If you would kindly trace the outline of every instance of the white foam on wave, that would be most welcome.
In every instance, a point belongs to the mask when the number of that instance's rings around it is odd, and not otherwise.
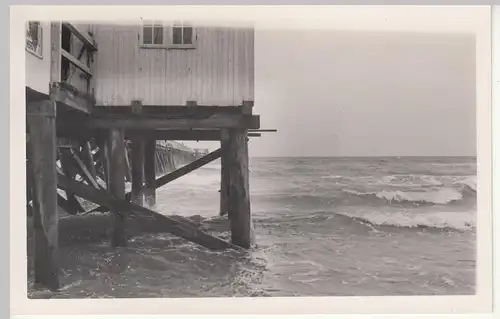
[[[455,183],[465,185],[469,187],[475,191],[477,191],[477,176],[466,176],[461,179],[457,180]]]
[[[455,185],[466,185],[475,191],[477,188],[477,177],[474,175],[457,176],[453,175],[406,175],[404,175],[367,176],[350,177],[348,178],[358,182],[360,181],[364,184],[374,186],[399,187],[449,187]]]
[[[398,201],[425,202],[439,204],[446,204],[463,198],[463,195],[457,190],[450,188],[444,188],[436,190],[421,192],[388,191],[377,192],[375,196],[379,198],[384,199],[391,201]]]
[[[474,212],[434,212],[418,213],[405,211],[401,212],[381,212],[373,211],[369,212],[363,211],[354,213],[340,212],[338,214],[364,221],[376,226],[391,226],[408,228],[425,227],[439,228],[441,229],[450,228],[460,230],[469,230],[476,227],[476,217]]]
[[[374,196],[380,199],[384,199],[393,202],[423,202],[437,204],[446,204],[463,198],[462,194],[459,190],[452,188],[443,188],[439,189],[436,189],[424,191],[400,191],[402,190],[388,191],[384,190],[377,192],[360,192],[347,189],[343,191],[350,194],[360,196]]]

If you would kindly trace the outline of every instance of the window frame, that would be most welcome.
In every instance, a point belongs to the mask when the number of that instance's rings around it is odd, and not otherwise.
[[[194,49],[196,48],[196,41],[197,37],[196,32],[196,28],[191,24],[183,22],[175,22],[169,25],[161,22],[154,21],[152,22],[145,22],[141,25],[140,36],[140,49],[162,49],[173,50],[177,49],[181,50]],[[144,31],[146,27],[152,27],[152,40],[154,37],[154,27],[162,27],[162,37],[161,44],[149,43],[144,43]],[[181,27],[182,31],[181,36],[183,41],[184,28],[191,28],[191,44],[174,44],[174,29]]]
[[[43,59],[43,27],[41,23],[41,21],[28,21],[26,24],[25,46],[25,50],[31,54],[41,59]],[[38,45],[35,47],[33,44],[33,40],[30,33],[30,23],[37,23],[38,27],[37,28]]]
[[[170,47],[173,48],[185,49],[194,48],[195,46],[196,35],[194,26],[192,24],[183,22],[176,22],[172,24],[171,31],[171,38],[173,40],[169,44]],[[184,43],[184,29],[185,29],[190,27],[191,31],[191,43],[187,44],[188,43]],[[181,30],[181,35],[182,43],[174,43],[174,30],[180,28]]]
[[[165,46],[165,26],[163,23],[155,21],[151,21],[153,22],[143,23],[141,26],[141,32],[140,36],[141,42],[141,47],[146,48],[161,48]],[[151,28],[151,43],[144,43],[144,36],[145,28]],[[160,27],[162,31],[161,36],[161,43],[154,43],[155,37],[155,29]]]

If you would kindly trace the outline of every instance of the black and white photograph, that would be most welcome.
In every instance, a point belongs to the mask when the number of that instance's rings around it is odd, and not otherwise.
[[[398,11],[394,8],[331,8],[332,20],[320,9],[308,10],[269,11],[261,24],[241,15],[241,9],[223,19],[201,18],[199,7],[191,17],[187,8],[164,8],[166,15],[139,9],[103,13],[90,20],[89,13],[48,16],[56,11],[27,11],[23,32],[24,84],[25,100],[19,126],[18,187],[17,238],[24,240],[16,254],[25,258],[16,270],[25,281],[16,287],[30,300],[104,299],[111,301],[198,298],[455,296],[491,296],[491,256],[491,219],[490,105],[480,85],[492,87],[484,66],[489,64],[489,34],[484,32],[482,17],[490,18],[489,7],[454,8],[412,7]],[[487,270],[480,274],[479,264]]]

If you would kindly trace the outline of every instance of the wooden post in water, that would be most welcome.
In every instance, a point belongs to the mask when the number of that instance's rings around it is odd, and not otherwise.
[[[48,100],[27,103],[27,125],[30,138],[29,143],[31,168],[33,176],[37,176],[33,180],[33,212],[34,220],[33,224],[34,230],[34,282],[41,285],[53,290],[59,289],[58,264],[58,225],[59,217],[57,203],[57,185],[56,154],[57,148],[55,119],[56,115],[55,102]]]
[[[86,141],[88,142],[83,143],[81,152],[80,153],[82,160],[86,166],[90,173],[93,178],[96,179],[97,175],[94,163],[94,160],[92,152],[91,145],[90,141]]]
[[[252,241],[252,224],[250,207],[248,155],[248,146],[247,131],[243,129],[232,129],[229,133],[229,142],[227,148],[227,156],[224,165],[229,167],[229,192],[228,215],[230,221],[231,231],[231,237],[232,243],[244,248],[250,248]]]
[[[142,189],[144,181],[144,139],[140,131],[135,131],[133,137],[131,137],[131,162],[132,167],[131,171],[132,179],[132,185],[131,194],[132,202],[138,205],[143,205],[143,198],[144,198]],[[132,111],[134,114],[138,114],[142,113],[142,106],[140,101],[132,101]]]
[[[153,207],[156,203],[156,190],[155,185],[156,173],[155,164],[156,143],[156,139],[146,139],[144,142],[144,175],[145,185],[144,194],[146,203],[149,207]]]
[[[229,132],[227,129],[221,129],[221,146],[222,154],[220,159],[221,167],[221,173],[220,196],[220,216],[224,216],[224,215],[228,214],[229,196],[230,185],[229,174],[229,170],[230,163],[228,160],[228,154]]]
[[[108,176],[108,191],[116,198],[121,200],[125,199],[125,173],[126,167],[125,156],[124,135],[123,130],[117,129],[109,129],[107,144],[108,152],[107,164]],[[127,242],[125,224],[125,217],[124,212],[116,211],[112,211],[114,219],[112,235],[111,236],[111,244],[113,247],[126,246]]]

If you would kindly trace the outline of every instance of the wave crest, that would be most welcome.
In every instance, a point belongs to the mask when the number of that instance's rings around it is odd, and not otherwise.
[[[348,217],[357,221],[370,224],[374,226],[388,226],[404,228],[425,228],[448,229],[452,229],[464,231],[471,230],[476,227],[476,220],[474,212],[435,212],[421,213],[399,212],[392,212],[388,213],[384,212],[354,213],[340,212],[336,214]]]
[[[408,191],[396,190],[390,191],[384,190],[376,192],[362,192],[346,189],[343,191],[351,195],[363,197],[370,197],[385,200],[390,202],[409,203],[417,203],[440,204],[447,204],[464,199],[464,195],[475,193],[473,189],[468,186],[465,186],[460,189],[452,188],[444,188],[421,191]]]

